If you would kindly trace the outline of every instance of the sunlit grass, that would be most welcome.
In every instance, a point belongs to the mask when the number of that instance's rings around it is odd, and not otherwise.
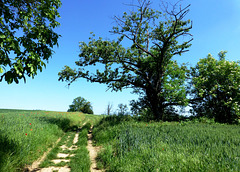
[[[89,155],[89,153],[86,147],[87,145],[88,138],[87,137],[88,132],[92,124],[88,123],[80,130],[79,134],[79,138],[77,143],[75,144],[79,147],[78,148],[76,151],[74,151],[75,156],[71,158],[69,165],[71,167],[71,171],[73,172],[77,172],[81,171],[86,172],[90,171],[90,167],[91,163]]]
[[[73,172],[76,171],[76,172],[81,171],[86,172],[90,170],[90,166],[91,164],[89,156],[89,153],[86,147],[87,146],[87,142],[88,140],[87,135],[91,125],[92,124],[89,123],[85,124],[79,132],[78,142],[74,145],[73,142],[74,137],[76,133],[74,132],[67,132],[63,137],[56,147],[50,152],[45,160],[41,163],[40,167],[43,168],[51,166],[57,166],[55,167],[64,166],[69,166]],[[65,153],[70,155],[74,155],[75,156],[65,158],[63,159],[70,160],[70,162],[62,162],[55,164],[51,161],[55,159],[61,159],[56,155],[59,153]],[[76,149],[72,150],[67,149],[63,151],[60,147],[64,145],[68,148],[72,147],[70,146],[76,146]]]
[[[240,171],[240,127],[236,125],[229,125],[213,124],[186,122],[184,123],[147,123],[130,120],[116,120],[112,119],[108,120],[106,117],[94,131],[94,138],[98,145],[103,145],[104,149],[98,156],[98,166],[106,169],[109,171],[122,171],[127,172],[144,171]],[[113,121],[115,121],[116,125],[113,125]]]
[[[76,131],[78,127],[82,125],[86,121],[92,122],[96,122],[101,117],[96,117],[96,120],[93,115],[86,115],[82,113],[55,112],[39,111],[13,110],[0,110],[0,171],[8,171],[8,172],[20,170],[34,161],[41,157],[46,150],[50,147],[52,147],[58,138],[64,135],[65,132],[72,131]]]

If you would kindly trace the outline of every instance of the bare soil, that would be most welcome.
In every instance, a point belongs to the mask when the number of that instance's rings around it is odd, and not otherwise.
[[[44,153],[44,155],[36,161],[30,166],[29,165],[26,169],[26,171],[35,172],[51,172],[55,171],[62,172],[70,172],[71,170],[68,166],[60,167],[52,167],[52,166],[45,168],[40,169],[39,166],[45,159],[47,155],[58,143],[61,139],[62,138],[59,138],[52,148],[48,149],[48,151]],[[93,172],[101,172],[105,170],[101,170],[97,169],[97,165],[96,160],[97,154],[100,150],[100,147],[94,147],[92,143],[93,143],[92,138],[92,130],[93,126],[91,126],[91,128],[88,134],[88,143],[87,148],[89,152],[91,163],[90,171]],[[64,154],[60,152],[56,156],[60,159],[55,159],[51,161],[57,164],[63,161],[65,162],[69,162],[71,160],[67,159],[63,159],[65,158],[74,156],[74,154]],[[77,146],[75,145],[78,141],[79,134],[77,132],[73,140],[73,144],[70,148],[65,145],[60,146],[60,147],[63,151],[66,150],[76,150],[77,148]],[[83,124],[83,125],[84,126],[86,123]]]
[[[94,147],[92,143],[92,130],[93,126],[92,126],[88,134],[88,143],[87,148],[89,152],[91,163],[90,171],[93,172],[100,172],[104,171],[102,170],[97,169],[97,165],[96,160],[97,154],[100,150],[100,147]]]

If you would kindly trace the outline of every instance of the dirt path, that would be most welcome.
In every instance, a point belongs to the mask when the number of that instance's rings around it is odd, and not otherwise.
[[[59,167],[55,166],[51,166],[44,168],[39,168],[39,166],[45,159],[51,150],[58,144],[61,139],[62,138],[59,138],[52,148],[48,149],[48,151],[44,153],[44,154],[41,158],[34,162],[31,166],[27,167],[25,171],[36,172],[51,172],[55,171],[62,172],[69,172],[72,170],[67,165]],[[60,150],[57,155],[57,159],[52,159],[51,162],[54,162],[52,163],[57,164],[63,162],[69,162],[72,160],[68,158],[71,157],[75,156],[75,154],[68,153],[70,154],[62,153],[61,151],[69,150],[71,151],[74,150],[78,149],[77,145],[75,144],[78,142],[79,134],[78,132],[80,131],[82,127],[81,127],[75,135],[75,136],[72,141],[72,146],[68,147],[64,144],[59,147],[61,149]],[[97,169],[97,165],[96,161],[97,153],[99,152],[100,148],[101,147],[94,147],[92,143],[92,132],[93,126],[91,126],[91,127],[88,134],[88,142],[87,149],[88,149],[91,162],[90,172],[101,172],[105,170],[101,170]],[[68,139],[66,142],[70,141],[69,138]],[[85,123],[81,126],[83,126],[87,123]]]
[[[48,151],[44,153],[44,154],[41,158],[34,162],[31,166],[27,167],[25,171],[36,172],[51,172],[55,171],[62,172],[70,172],[71,170],[68,166],[58,167],[52,166],[45,168],[40,169],[39,166],[45,159],[46,157],[53,148],[58,144],[61,139],[62,138],[59,138],[52,148],[48,149]],[[74,139],[73,140],[73,145],[70,147],[68,147],[65,145],[60,146],[60,147],[62,151],[67,150],[71,150],[69,151],[76,150],[77,148],[77,146],[75,145],[78,141],[79,136],[79,132],[81,129],[86,123],[87,122],[83,123],[82,127],[80,127],[75,135]],[[63,159],[68,157],[72,157],[76,154],[66,154],[59,152],[56,157],[60,159],[56,159],[50,160],[55,164],[57,164],[63,162],[70,162],[70,160],[68,159]]]
[[[36,171],[41,163],[42,163],[50,151],[58,144],[61,139],[61,136],[56,142],[52,148],[49,148],[47,152],[45,152],[43,156],[36,161],[35,162],[34,161],[32,165],[26,168],[26,171]]]
[[[94,147],[92,144],[92,130],[93,126],[92,125],[88,134],[88,143],[87,148],[89,152],[91,163],[90,171],[93,172],[101,172],[104,170],[99,170],[97,169],[97,165],[96,161],[97,153],[99,152],[100,148],[101,147]]]

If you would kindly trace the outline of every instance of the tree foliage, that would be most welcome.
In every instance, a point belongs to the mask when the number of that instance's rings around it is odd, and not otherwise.
[[[121,116],[128,115],[129,115],[128,108],[126,104],[125,105],[121,103],[121,104],[118,105],[117,115]]]
[[[26,82],[26,75],[30,77],[34,77],[37,73],[38,70],[42,71],[42,68],[46,66],[45,62],[51,57],[53,52],[52,48],[56,45],[58,41],[59,35],[52,30],[60,24],[56,20],[57,17],[60,17],[58,11],[57,11],[61,4],[60,0],[0,0],[0,81],[2,81],[5,77],[5,81],[10,84],[14,81],[18,83],[20,79],[24,79]]]
[[[176,61],[169,61],[169,63],[166,67],[165,75],[164,75],[163,79],[162,92],[158,94],[162,97],[163,114],[161,118],[163,120],[169,120],[173,115],[176,116],[176,111],[175,107],[177,106],[182,107],[186,106],[188,104],[187,93],[187,85],[186,78],[187,80],[189,70],[187,69],[186,65],[183,65],[179,66]],[[136,101],[137,100],[132,100],[130,104],[131,104],[132,108],[131,107],[132,112],[135,112],[135,114],[140,114],[141,116],[145,116],[146,119],[153,119],[154,117],[152,113],[151,105],[145,92],[140,92],[138,88],[135,88],[134,91],[140,95],[140,98]]]
[[[210,53],[206,58],[202,59],[197,63],[196,67],[191,70],[193,90],[192,88],[192,94],[197,101],[194,101],[192,105],[193,106],[194,114],[198,116],[205,116],[213,118],[218,122],[233,123],[237,121],[240,117],[240,62],[229,61],[225,60],[225,56],[226,52],[219,52],[219,60],[216,60]]]
[[[93,114],[93,109],[91,103],[85,99],[81,97],[78,97],[74,99],[72,103],[69,107],[68,112],[80,112],[89,114]]]
[[[183,105],[186,103],[185,98],[185,91],[183,87],[185,76],[185,67],[179,67],[176,62],[171,60],[173,56],[180,55],[188,50],[191,45],[192,36],[189,32],[192,27],[190,20],[183,20],[189,11],[189,6],[182,8],[175,4],[171,11],[167,8],[166,4],[162,4],[165,11],[161,12],[150,8],[150,0],[139,0],[137,5],[132,5],[138,9],[129,13],[125,12],[122,17],[115,16],[116,25],[110,32],[120,37],[116,40],[104,40],[101,38],[96,39],[93,34],[88,43],[80,42],[80,49],[79,60],[75,62],[79,69],[73,69],[67,66],[59,73],[59,80],[66,81],[70,84],[79,78],[84,78],[92,82],[105,83],[111,90],[118,91],[127,88],[133,88],[135,93],[141,94],[146,106],[151,110],[154,119],[162,119],[165,109],[169,106]],[[95,73],[91,73],[87,67],[94,66],[100,64],[104,66],[104,70],[97,69]],[[123,40],[128,41],[130,46],[126,49],[123,45]]]

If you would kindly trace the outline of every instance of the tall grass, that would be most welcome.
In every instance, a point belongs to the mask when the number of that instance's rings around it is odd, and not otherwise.
[[[185,122],[186,123],[145,123],[132,120],[123,120],[119,119],[115,126],[112,122],[117,120],[112,117],[109,119],[105,119],[95,129],[94,134],[94,138],[97,143],[103,145],[104,149],[98,157],[99,166],[105,168],[109,171],[182,171],[240,171],[240,127],[236,125],[229,125],[213,124]]]
[[[72,157],[69,165],[71,169],[72,172],[78,172],[80,171],[85,172],[89,172],[90,170],[91,163],[89,155],[89,153],[86,147],[87,145],[88,137],[87,135],[89,130],[92,124],[88,123],[80,130],[79,134],[79,138],[77,144],[76,144],[79,148],[73,153],[77,154],[73,157]]]
[[[71,130],[77,130],[78,127],[81,126],[84,121],[89,121],[88,117],[87,118],[85,114],[79,113],[49,112],[45,111],[36,111],[14,110],[7,110],[3,109],[5,110],[0,110],[0,171],[6,171],[10,172],[20,170],[24,168],[25,166],[30,164],[41,156],[42,156],[45,151],[54,144],[57,139],[62,136],[64,132]],[[87,115],[89,117],[92,115]]]

